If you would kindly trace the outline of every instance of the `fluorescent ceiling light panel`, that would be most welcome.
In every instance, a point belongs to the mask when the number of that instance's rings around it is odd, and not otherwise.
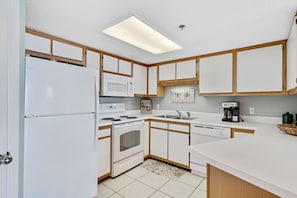
[[[102,32],[108,35],[130,44],[149,52],[153,54],[159,54],[176,50],[183,48],[178,45],[145,23],[134,16],[131,17],[103,30]]]

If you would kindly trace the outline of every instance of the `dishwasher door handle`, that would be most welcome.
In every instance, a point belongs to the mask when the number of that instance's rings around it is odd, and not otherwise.
[[[212,127],[206,127],[204,128],[211,129],[215,129]]]

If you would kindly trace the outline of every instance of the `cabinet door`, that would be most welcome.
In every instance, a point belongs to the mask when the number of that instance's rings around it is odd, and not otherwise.
[[[103,71],[108,71],[118,73],[118,59],[107,55],[103,55]]]
[[[145,121],[144,126],[144,156],[148,156],[149,154],[149,121]]]
[[[233,85],[232,76],[233,72],[232,59],[232,54],[222,54],[224,55],[213,56],[205,58],[201,58],[200,60],[199,67],[199,93],[232,93],[232,83]]]
[[[68,44],[57,41],[53,41],[53,47],[52,45],[53,51],[53,55],[61,57],[63,57],[67,58],[81,61],[83,60],[83,56],[82,55],[83,49],[80,47],[75,46]]]
[[[148,70],[149,74],[148,72],[148,95],[157,95],[157,66],[152,66],[154,67],[149,67]]]
[[[86,67],[89,68],[99,70],[100,66],[100,53],[94,52],[95,51],[86,50]]]
[[[282,91],[282,49],[282,45],[278,45],[276,46],[272,46],[261,48],[244,51],[238,52],[237,57],[237,92],[263,92]]]
[[[131,77],[132,73],[132,66],[131,62],[123,60],[120,59],[119,62],[119,69],[118,73],[128,75],[130,75]]]
[[[189,134],[186,134],[169,131],[169,138],[168,147],[169,145],[168,154],[168,160],[181,164],[186,165],[184,166],[189,166],[189,153],[188,149],[189,145]]]
[[[176,65],[176,79],[185,79],[196,78],[197,76],[197,71],[196,60],[188,60],[190,61],[177,62]]]
[[[294,21],[289,37],[287,41],[287,90],[294,89],[296,86],[297,88],[297,21],[296,23],[297,17],[295,17]]]
[[[167,130],[164,130],[151,128],[150,131],[150,154],[164,159],[167,159]]]
[[[175,80],[175,63],[171,63],[169,64],[160,65],[159,67],[159,81],[174,80]]]
[[[147,93],[147,67],[141,65],[135,64],[133,66],[133,72],[134,86],[134,93],[137,94],[146,95]]]
[[[110,165],[111,160],[110,155],[111,157],[111,152],[110,148],[111,142],[111,138],[109,137],[110,138],[106,138],[98,140],[98,174],[98,178],[110,173],[111,172],[110,168],[111,164]]]
[[[28,50],[30,50],[47,54],[49,54],[51,53],[50,48],[51,48],[50,39],[49,39],[42,37],[27,33],[25,35],[25,48]]]

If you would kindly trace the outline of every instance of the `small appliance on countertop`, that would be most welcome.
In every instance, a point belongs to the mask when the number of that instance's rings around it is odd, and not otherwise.
[[[224,113],[224,118],[223,116],[222,121],[234,122],[238,122],[240,121],[239,108],[239,102],[235,101],[225,101],[221,103],[223,104],[222,105]]]
[[[142,114],[151,114],[152,112],[152,100],[150,99],[141,99],[140,105],[141,113]]]
[[[288,112],[286,112],[286,113],[282,115],[282,123],[285,124],[292,124],[293,122],[293,114],[291,114]]]

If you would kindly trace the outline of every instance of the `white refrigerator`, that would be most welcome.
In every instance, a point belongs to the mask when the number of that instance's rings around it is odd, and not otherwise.
[[[96,121],[98,98],[98,90],[96,82],[96,72],[82,67],[51,61],[26,56],[25,104],[24,156],[23,198],[90,198],[95,196],[97,192],[96,149],[96,134],[97,126]]]

